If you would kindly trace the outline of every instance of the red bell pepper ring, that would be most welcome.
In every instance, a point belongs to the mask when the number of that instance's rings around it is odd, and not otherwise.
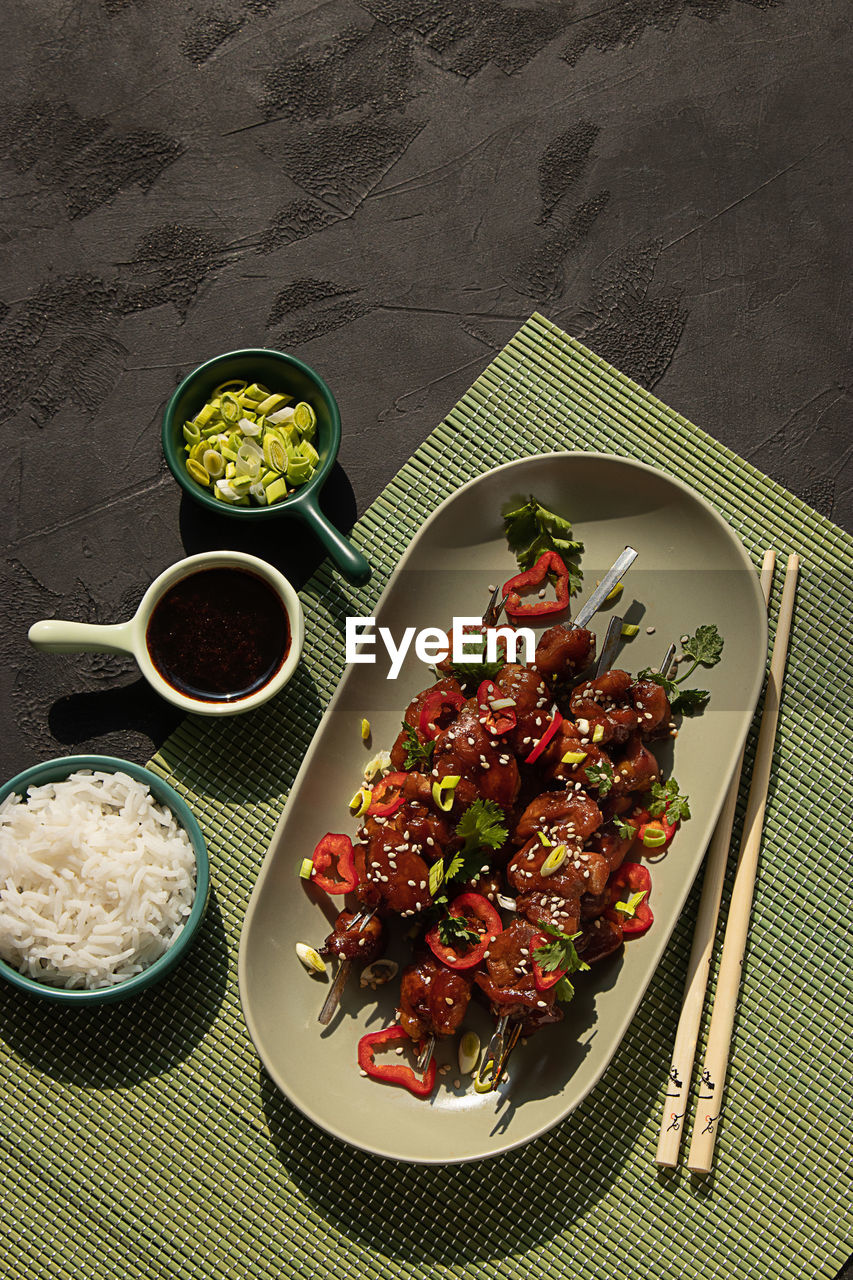
[[[512,617],[537,617],[561,612],[569,606],[570,584],[569,571],[561,557],[555,551],[545,551],[528,571],[519,574],[507,581],[503,587],[506,613]],[[524,588],[540,586],[550,572],[557,575],[556,599],[522,601],[519,593]]]
[[[621,925],[623,936],[638,936],[647,932],[655,919],[648,903],[648,898],[651,888],[651,877],[647,868],[641,864],[633,862],[624,862],[616,873],[612,875],[608,883],[610,907],[605,916]],[[637,904],[632,917],[616,907],[618,901],[627,899],[630,895],[642,891],[647,895]]]
[[[492,680],[488,679],[482,682],[478,689],[477,700],[480,722],[492,736],[500,736],[514,729],[517,723],[517,715],[514,707],[505,707],[495,708],[492,703],[505,699],[506,695]]]
[[[404,803],[402,788],[408,777],[407,772],[396,772],[385,775],[372,789],[370,804],[366,812],[367,816],[383,817],[392,816]],[[384,799],[388,793],[392,793],[389,799]]]
[[[475,967],[482,959],[491,942],[504,930],[499,914],[484,896],[473,891],[464,893],[455,898],[448,908],[448,914],[482,925],[479,941],[460,954],[460,944],[446,944],[440,939],[439,924],[434,925],[426,934],[426,942],[438,960],[449,968],[456,970],[463,970]]]
[[[568,970],[560,968],[552,970],[543,970],[536,958],[536,949],[549,944],[553,939],[543,932],[538,932],[530,939],[529,948],[529,953],[532,959],[533,976],[536,989],[543,992],[554,986],[567,974]]]
[[[450,707],[458,711],[465,706],[466,700],[462,694],[451,691],[439,691],[434,692],[425,700],[420,713],[418,728],[418,732],[425,741],[431,741],[435,739],[441,727],[438,722],[445,708]]]
[[[327,833],[319,842],[314,852],[311,878],[315,884],[329,894],[344,894],[356,890],[358,879],[354,861],[354,850],[351,839],[345,834]],[[326,874],[333,866],[335,872]]]
[[[563,717],[555,705],[552,710],[552,719],[542,736],[525,759],[524,763],[531,764],[535,762],[545,749],[548,744],[557,732],[563,722]]]
[[[401,1085],[418,1098],[428,1098],[432,1092],[435,1084],[437,1065],[435,1059],[431,1060],[423,1077],[419,1078],[411,1067],[402,1063],[376,1063],[374,1056],[376,1051],[402,1041],[411,1043],[410,1037],[400,1025],[396,1024],[387,1028],[365,1035],[359,1040],[357,1054],[359,1066],[370,1078]]]

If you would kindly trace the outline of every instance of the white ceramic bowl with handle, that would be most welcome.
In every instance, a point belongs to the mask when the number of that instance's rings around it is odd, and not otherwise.
[[[147,682],[162,696],[185,711],[212,716],[234,715],[248,711],[270,699],[284,687],[292,676],[301,655],[304,635],[304,616],[298,595],[288,580],[274,567],[254,556],[234,551],[205,552],[180,560],[158,576],[146,591],[134,616],[128,621],[111,625],[88,624],[53,619],[38,621],[31,626],[28,635],[30,642],[40,650],[65,653],[100,651],[132,654]],[[168,682],[153,663],[147,641],[148,626],[156,606],[170,588],[188,576],[207,569],[241,569],[260,578],[275,591],[286,612],[290,641],[284,660],[266,682],[244,695],[213,700],[186,694]]]

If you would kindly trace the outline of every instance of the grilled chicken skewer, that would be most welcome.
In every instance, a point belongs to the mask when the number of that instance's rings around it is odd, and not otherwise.
[[[363,909],[356,913],[346,910],[339,913],[332,931],[326,939],[320,954],[326,956],[338,956],[341,961],[337,973],[318,1017],[321,1024],[328,1025],[335,1014],[354,962],[362,964],[370,963],[380,955],[384,946],[385,936],[384,926],[375,909]]]

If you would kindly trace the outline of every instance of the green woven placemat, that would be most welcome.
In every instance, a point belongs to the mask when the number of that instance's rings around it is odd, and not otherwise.
[[[302,592],[308,621],[304,662],[283,697],[255,714],[227,722],[187,720],[167,742],[154,764],[192,803],[209,840],[214,891],[208,919],[190,957],[166,986],[124,1006],[68,1013],[0,991],[4,1149],[1,1276],[81,1280],[148,1280],[152,1277],[491,1277],[611,1276],[760,1278],[833,1276],[847,1256],[845,1204],[851,1090],[844,1022],[852,992],[842,919],[851,891],[837,815],[845,792],[850,678],[847,616],[852,541],[820,516],[540,317],[534,315],[499,355],[359,522],[354,534],[377,568],[371,586],[354,592],[325,564]],[[254,880],[287,790],[343,666],[342,621],[347,613],[366,614],[402,549],[433,507],[464,480],[513,457],[557,448],[593,449],[631,455],[687,480],[727,517],[757,561],[767,544],[804,558],[756,900],[715,1178],[695,1183],[687,1173],[659,1174],[652,1162],[663,1101],[662,1079],[679,1006],[698,885],[623,1046],[600,1084],[574,1115],[535,1144],[479,1165],[435,1169],[393,1164],[352,1151],[305,1121],[263,1076],[241,1016],[235,975],[239,929]]]

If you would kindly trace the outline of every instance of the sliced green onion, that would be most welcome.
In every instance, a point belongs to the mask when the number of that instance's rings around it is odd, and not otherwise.
[[[311,972],[322,973],[326,973],[326,968],[325,963],[319,953],[313,946],[300,942],[295,945],[296,954],[305,967]]]
[[[349,803],[349,807],[350,811],[354,817],[361,817],[365,813],[371,802],[371,792],[369,788],[363,786],[356,791]]]
[[[303,858],[300,865],[299,872],[300,878],[306,879],[310,879],[313,871],[313,860],[309,858]]]
[[[553,842],[550,838],[546,836],[544,832],[540,831],[538,833],[539,839],[542,845],[546,847],[553,847]]]
[[[304,459],[308,462],[313,470],[317,465],[319,461],[319,454],[312,444],[306,440],[299,445],[299,452]]]
[[[207,403],[202,408],[195,416],[193,423],[200,428],[206,425],[213,417],[216,412],[216,408],[211,403]]]
[[[642,837],[642,843],[649,848],[656,848],[660,847],[666,843],[667,837],[664,831],[652,828],[647,828]]]
[[[592,737],[592,743],[597,743],[603,740],[604,736],[604,727],[600,724],[596,724],[593,730]]]
[[[474,1074],[479,1058],[481,1045],[479,1037],[476,1032],[468,1031],[461,1036],[458,1052],[458,1062],[460,1073],[466,1075]]]
[[[461,775],[449,775],[439,781],[432,782],[432,794],[435,804],[444,812],[449,812],[453,806],[454,794],[456,788],[461,779]]]
[[[635,636],[639,633],[639,626],[636,624],[624,623],[621,629],[621,636],[624,638],[631,638]]]
[[[270,394],[269,389],[260,384],[254,383],[244,387],[242,394],[244,398],[253,402],[258,403],[264,399]]]
[[[255,412],[262,415],[276,410],[289,403],[291,398],[277,393],[271,393],[267,397],[257,404]]]
[[[225,461],[219,453],[213,449],[208,447],[205,451],[201,460],[203,465],[213,480],[223,477],[225,470]]]
[[[434,897],[444,880],[445,870],[443,860],[439,859],[430,867],[428,884],[430,896]]]
[[[186,468],[190,476],[198,483],[208,487],[211,479],[209,474],[199,461],[189,458],[186,464]]]
[[[621,581],[616,584],[605,598],[605,603],[615,601],[621,594],[625,585]]]
[[[312,436],[316,425],[316,415],[311,405],[306,402],[299,402],[294,409],[294,421],[299,430],[305,434],[309,439]]]
[[[216,480],[215,485],[216,495],[222,500],[232,503],[236,502],[238,498],[238,494],[233,490],[231,478]]]
[[[194,423],[186,423],[182,429],[184,438],[188,443],[193,444],[197,442],[201,436],[201,427]]]
[[[278,472],[283,472],[287,470],[288,461],[286,448],[280,439],[268,431],[263,439],[263,456],[267,466]]]
[[[587,758],[588,753],[582,750],[573,750],[565,753],[562,758],[562,763],[575,765],[580,763]]]
[[[277,425],[290,422],[294,417],[295,410],[291,407],[283,407],[268,415],[268,422]]]
[[[371,730],[370,720],[363,718],[361,722],[361,737],[364,742],[367,742],[370,736]]]
[[[632,917],[636,914],[637,907],[646,895],[647,889],[633,893],[626,902],[618,901],[615,904],[615,908]]]
[[[566,861],[568,857],[568,849],[566,845],[562,844],[558,844],[551,851],[543,863],[540,869],[541,876],[549,876],[555,873]]]
[[[233,461],[227,460],[225,468],[225,479],[228,480],[232,479],[236,474],[236,466]]]
[[[260,481],[251,484],[249,491],[249,496],[255,500],[259,505],[267,505],[267,501],[266,492],[263,485]]]
[[[237,395],[246,388],[247,384],[245,380],[233,379],[220,384],[214,391],[214,398],[221,397],[224,392],[229,391]]]
[[[311,465],[307,460],[301,459],[288,462],[286,474],[289,482],[294,485],[299,485],[305,483],[311,476],[313,469]]]
[[[261,435],[263,429],[261,424],[257,423],[246,417],[241,417],[237,424],[244,436],[257,437]]]
[[[273,503],[287,496],[288,490],[284,478],[279,477],[265,488],[268,503]]]
[[[242,415],[242,406],[236,397],[231,392],[227,392],[222,395],[219,408],[220,415],[227,423],[236,423]]]

